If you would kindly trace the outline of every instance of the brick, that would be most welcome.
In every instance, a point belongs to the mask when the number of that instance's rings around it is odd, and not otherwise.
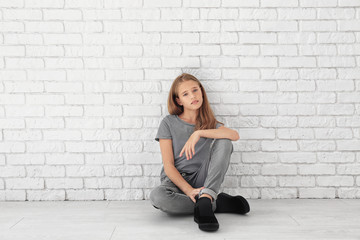
[[[334,188],[321,188],[317,187],[315,188],[300,188],[299,191],[299,198],[307,198],[305,199],[311,198],[324,199],[328,198],[332,199],[335,198],[336,194],[336,192]]]
[[[140,189],[118,189],[116,190],[110,189],[104,191],[105,193],[105,199],[108,200],[143,200],[143,191]]]
[[[279,177],[279,186],[282,187],[314,187],[315,185],[315,177],[305,176],[293,176],[289,177]]]
[[[104,192],[102,189],[98,189],[96,190],[67,190],[66,193],[66,199],[64,200],[77,200],[81,201],[88,200],[104,200]]]
[[[261,189],[261,199],[283,199],[281,198],[288,199],[292,199],[297,198],[297,190],[294,188],[265,188]]]
[[[354,184],[354,177],[350,176],[318,176],[317,179],[317,183],[319,186],[330,187],[351,186],[355,185]]]
[[[63,190],[31,190],[27,191],[27,200],[30,201],[64,201],[65,199],[65,191]]]

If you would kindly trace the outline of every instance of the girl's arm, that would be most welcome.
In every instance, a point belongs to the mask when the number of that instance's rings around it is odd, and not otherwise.
[[[172,139],[159,139],[162,157],[163,160],[164,170],[166,174],[174,184],[178,187],[188,196],[195,202],[195,198],[194,198],[199,192],[202,188],[195,189],[186,181],[175,167],[174,162],[174,156],[172,146]]]
[[[217,139],[224,138],[231,139],[229,140],[236,141],[240,139],[238,132],[232,129],[222,126],[221,125],[218,129],[214,129],[198,130],[197,131],[200,137]]]

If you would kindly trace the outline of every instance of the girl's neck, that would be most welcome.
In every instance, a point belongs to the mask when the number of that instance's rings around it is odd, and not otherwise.
[[[192,113],[186,113],[184,112],[180,114],[179,117],[187,122],[191,123],[192,124],[196,124],[197,114],[196,112]]]

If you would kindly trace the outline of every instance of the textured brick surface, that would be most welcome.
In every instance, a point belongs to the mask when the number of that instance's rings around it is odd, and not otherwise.
[[[235,142],[230,166],[222,188],[231,194],[241,194],[249,198],[360,198],[360,2],[355,0],[293,0],[289,1],[271,0],[215,0],[189,1],[143,0],[125,1],[103,0],[1,0],[0,8],[0,201],[89,200],[129,200],[148,199],[150,190],[160,183],[159,176],[162,162],[159,145],[154,138],[161,119],[167,115],[167,95],[173,79],[184,71],[193,74],[201,80],[207,92],[212,107],[219,121],[239,132],[240,139]]]

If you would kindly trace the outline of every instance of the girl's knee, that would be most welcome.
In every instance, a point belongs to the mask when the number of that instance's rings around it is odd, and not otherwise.
[[[155,188],[150,192],[150,200],[153,206],[160,208],[161,204],[165,199],[166,197],[166,192],[165,194],[166,189],[164,187],[160,186],[159,186]]]
[[[233,145],[231,140],[229,139],[216,139],[214,144],[215,146],[220,148],[224,150],[225,151],[231,151],[232,153],[233,149]]]

